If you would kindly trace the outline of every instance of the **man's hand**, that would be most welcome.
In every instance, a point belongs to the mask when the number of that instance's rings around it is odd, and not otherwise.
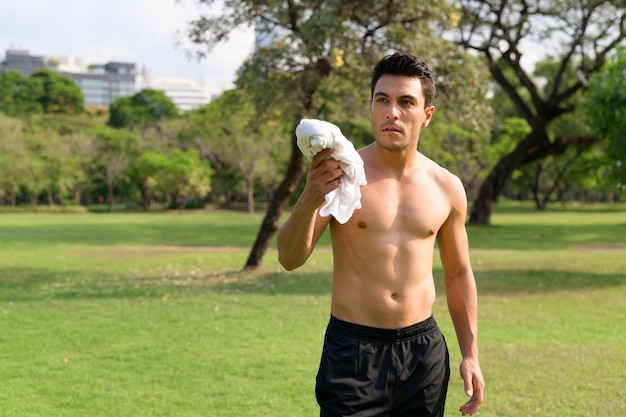
[[[461,362],[460,369],[461,376],[464,382],[464,387],[466,395],[471,398],[467,402],[460,407],[460,411],[463,416],[468,415],[466,414],[472,415],[477,412],[483,401],[484,388],[485,386],[482,374],[478,360],[465,359]]]
[[[301,198],[303,202],[308,201],[312,202],[314,207],[319,207],[324,201],[325,195],[339,186],[341,176],[343,175],[343,171],[339,166],[339,162],[332,158],[333,149],[325,149],[313,157],[307,176],[307,180]]]

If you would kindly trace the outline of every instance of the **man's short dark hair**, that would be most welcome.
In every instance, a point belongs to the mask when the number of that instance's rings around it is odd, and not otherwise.
[[[375,86],[381,76],[385,74],[406,76],[419,78],[421,81],[425,104],[425,108],[431,106],[435,96],[435,76],[433,72],[421,57],[406,53],[395,52],[382,58],[375,66],[373,70],[371,82],[371,97],[373,98]]]

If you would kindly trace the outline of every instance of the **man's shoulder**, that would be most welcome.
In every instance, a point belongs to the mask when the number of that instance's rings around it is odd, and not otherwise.
[[[429,174],[438,180],[445,181],[450,181],[455,182],[460,180],[458,176],[432,159],[420,153],[422,159],[422,163],[424,167],[428,170]]]
[[[449,197],[458,196],[465,198],[465,188],[460,178],[455,174],[435,161],[423,155],[425,159],[424,165],[428,172],[428,174]]]

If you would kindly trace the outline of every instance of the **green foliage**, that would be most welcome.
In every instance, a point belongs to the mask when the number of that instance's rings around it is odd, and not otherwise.
[[[52,70],[48,69],[41,69],[34,72],[31,77],[37,80],[40,80],[43,86],[43,94],[39,100],[45,112],[52,113],[81,114],[84,110],[84,95],[76,82],[70,78],[63,76]]]
[[[51,130],[63,136],[83,133],[93,128],[102,124],[98,119],[82,115],[69,114],[47,113],[37,115],[31,119],[30,126],[36,129],[40,129]]]
[[[608,141],[608,149],[607,156],[612,160],[611,169],[613,177],[622,184],[626,184],[626,48],[622,47],[617,50],[615,55],[607,62],[601,71],[593,75],[587,88],[586,93],[587,107],[592,129]]]
[[[112,128],[108,126],[95,126],[93,130],[100,150],[106,153],[112,152],[113,153],[121,153],[134,154],[135,152],[137,140],[136,136],[129,130]]]
[[[129,182],[129,169],[132,165],[138,156],[137,142],[137,137],[130,131],[126,129],[118,129],[108,126],[98,126],[93,130],[95,151],[91,166],[92,175],[96,176],[105,183],[107,192],[110,211],[114,211],[115,195],[115,190]]]
[[[32,114],[44,112],[42,104],[38,99],[44,95],[44,87],[41,79],[30,77],[26,77],[16,70],[0,73],[0,111],[9,116],[20,117],[26,117]]]
[[[483,182],[470,212],[470,223],[488,225],[492,204],[505,189],[506,184],[516,170],[525,164],[562,153],[569,147],[588,147],[598,139],[589,134],[583,122],[584,112],[581,108],[580,94],[588,77],[597,71],[616,47],[626,40],[626,9],[622,3],[610,0],[588,1],[552,1],[513,3],[506,0],[484,1],[464,0],[457,3],[460,8],[458,30],[444,34],[451,36],[465,49],[480,53],[486,61],[493,79],[510,100],[519,116],[526,120],[531,128],[531,133],[517,142],[513,151],[500,159]],[[544,53],[545,61],[536,66],[536,71],[530,70],[526,63],[529,47]],[[563,119],[559,126],[558,119],[569,113],[576,115],[567,122]],[[545,47],[534,48],[535,44]]]
[[[202,161],[197,150],[193,149],[187,150],[175,149],[168,155],[152,151],[145,152],[136,163],[136,171],[153,195],[167,198],[171,195],[176,197],[179,209],[184,208],[186,200],[190,198],[201,198],[207,195],[211,190],[211,178],[213,171],[207,164]]]
[[[16,195],[20,188],[21,180],[26,173],[22,170],[23,166],[23,161],[27,159],[27,155],[25,147],[24,130],[25,129],[24,122],[19,119],[10,118],[0,114],[0,197],[9,196],[12,202],[15,202]]]
[[[31,117],[27,123],[19,119],[0,117],[0,181],[0,195],[8,197],[12,205],[16,204],[17,195],[21,194],[31,204],[36,203],[41,194],[46,194],[49,204],[63,203],[66,198],[75,198],[88,188],[89,181],[89,166],[93,155],[92,140],[85,132],[93,128],[94,121],[82,115],[44,114]]]
[[[217,173],[216,180],[221,183],[216,187],[220,195],[225,195],[238,187],[238,182],[243,181],[241,187],[246,195],[250,211],[254,211],[254,186],[258,185],[263,188],[272,188],[276,181],[281,168],[286,160],[289,149],[281,145],[282,140],[288,133],[287,126],[291,127],[290,121],[285,121],[283,115],[269,112],[260,112],[246,90],[235,89],[226,92],[210,103],[187,113],[184,117],[193,122],[192,144],[208,157]]]
[[[468,198],[472,198],[476,193],[484,177],[486,169],[489,167],[491,150],[487,133],[478,134],[464,128],[463,123],[448,119],[446,114],[442,112],[421,134],[419,148],[421,152],[461,178],[466,190]]]
[[[170,162],[166,167],[165,183],[169,189],[173,190],[172,194],[176,195],[181,200],[178,207],[182,208],[184,200],[190,197],[198,198],[203,197],[211,190],[210,182],[213,171],[210,167],[201,160],[198,151],[194,149],[186,150],[175,149],[170,156]]]
[[[252,57],[243,66],[238,77],[237,87],[248,90],[259,110],[290,112],[292,126],[302,117],[317,117],[324,112],[325,98],[319,93],[327,78],[333,74],[352,80],[367,79],[372,65],[385,52],[391,49],[406,49],[406,41],[417,36],[425,40],[430,32],[428,25],[429,18],[440,20],[448,10],[446,2],[399,1],[389,5],[374,1],[348,1],[300,2],[285,8],[283,2],[251,0],[231,0],[225,2],[222,11],[216,14],[203,14],[189,25],[185,34],[197,48],[196,53],[201,57],[214,46],[226,39],[231,32],[239,26],[254,25],[262,41]],[[209,6],[214,2],[199,0],[199,4]]]
[[[70,78],[61,75],[50,69],[41,69],[34,72],[30,77],[26,77],[17,71],[10,71],[0,74],[0,110],[9,116],[22,117],[44,112],[58,114],[81,114],[84,109],[84,95],[76,82]]]
[[[286,9],[283,2],[227,1],[222,11],[192,23],[189,34],[199,49],[217,44],[239,25],[254,24],[266,36],[253,55],[239,70],[236,89],[203,108],[177,119],[174,104],[157,92],[146,90],[112,105],[120,110],[109,119],[110,126],[123,126],[135,136],[130,146],[109,147],[92,127],[96,120],[62,113],[37,114],[25,123],[0,117],[0,193],[6,202],[17,195],[19,201],[36,201],[52,193],[57,203],[70,198],[80,200],[80,192],[90,197],[101,195],[103,187],[112,186],[118,199],[139,201],[138,192],[145,201],[151,201],[141,176],[134,173],[138,156],[150,151],[169,156],[174,149],[197,149],[204,161],[209,160],[216,173],[211,177],[211,198],[216,202],[240,201],[247,194],[257,201],[273,193],[280,176],[287,171],[293,127],[301,117],[319,117],[337,123],[358,148],[372,142],[368,118],[369,77],[372,65],[385,51],[406,50],[423,55],[438,75],[437,110],[432,124],[422,133],[421,150],[463,178],[471,197],[499,158],[511,152],[529,130],[520,121],[518,108],[505,90],[511,87],[527,106],[550,93],[559,77],[572,86],[588,71],[574,66],[590,62],[575,56],[561,68],[561,58],[541,61],[528,80],[516,79],[516,73],[501,60],[497,64],[509,83],[495,90],[484,61],[462,51],[430,31],[435,22],[449,29],[460,17],[443,2],[400,1],[389,5],[373,1],[298,2]],[[43,112],[44,80],[57,84],[50,71],[31,78],[12,72],[0,74],[0,112],[17,117]],[[566,185],[572,187],[608,189],[607,183],[615,185],[615,169],[623,158],[605,162],[602,148],[593,148],[579,155],[580,160],[568,168],[576,177],[568,176]],[[563,159],[548,157],[541,167],[535,164],[514,171],[508,195],[530,195],[537,167],[542,169],[542,184],[549,186],[573,153],[566,152]],[[569,96],[554,111],[568,110],[570,106],[598,109],[594,117],[614,117],[604,125],[613,128],[610,152],[619,156],[623,138],[623,103],[613,102],[617,113],[605,112],[598,104],[581,106],[580,95]],[[553,120],[547,127],[548,140],[589,132],[586,112],[576,111]],[[592,81],[587,91],[596,91],[597,104],[623,92],[623,76],[609,80]],[[516,17],[519,9],[513,7],[507,17]],[[535,85],[537,96],[524,88]],[[599,162],[611,167],[610,177]],[[203,5],[213,5],[213,1],[197,1]],[[550,12],[566,13],[568,7]],[[614,68],[625,67],[621,59]],[[493,94],[492,101],[485,101],[488,93]],[[555,9],[559,2],[547,2]]]
[[[121,97],[114,100],[110,105],[109,110],[110,116],[108,123],[110,126],[118,128],[144,128],[160,120],[174,118],[178,116],[178,109],[174,103],[163,91],[154,89],[144,89],[131,96]]]

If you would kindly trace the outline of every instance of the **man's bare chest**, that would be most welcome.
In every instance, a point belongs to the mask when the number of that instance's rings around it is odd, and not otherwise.
[[[433,183],[428,181],[413,181],[404,183],[392,180],[373,181],[361,189],[362,195],[361,199],[362,209],[355,211],[352,221],[357,221],[357,225],[371,233],[398,233],[404,235],[408,238],[425,238],[436,234],[450,213],[450,204],[444,192]]]

